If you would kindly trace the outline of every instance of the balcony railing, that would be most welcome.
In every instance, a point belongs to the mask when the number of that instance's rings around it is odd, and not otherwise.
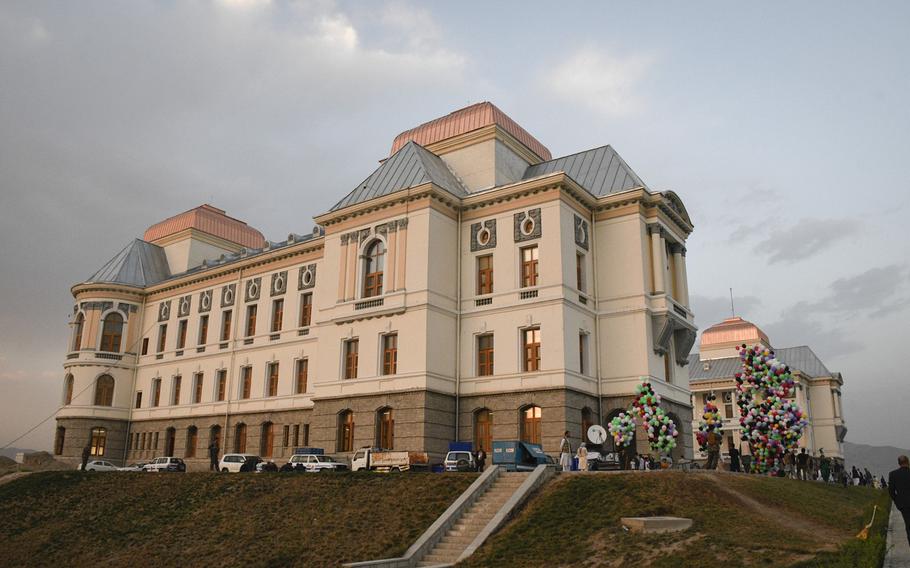
[[[355,303],[354,308],[356,310],[366,309],[370,308],[379,307],[383,306],[384,302],[384,298],[377,298],[379,299],[368,300]]]

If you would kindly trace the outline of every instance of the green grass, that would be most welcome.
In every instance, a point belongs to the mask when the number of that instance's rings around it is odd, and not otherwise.
[[[890,506],[886,493],[863,488],[844,488],[813,483],[749,476],[656,472],[647,474],[589,475],[565,476],[539,494],[513,523],[491,539],[467,562],[465,566],[653,566],[657,567],[746,566],[879,566],[883,549],[881,531],[864,543],[852,538],[870,518],[873,505],[878,504],[881,512]],[[693,519],[693,528],[680,534],[642,535],[625,532],[620,525],[621,516],[679,516]]]
[[[0,486],[0,549],[5,566],[87,565],[97,563],[107,566],[163,565],[169,566],[337,566],[342,563],[401,555],[475,478],[474,474],[415,474],[399,475],[361,474],[327,475],[303,474],[226,475],[222,474],[160,474],[50,472],[36,473]]]

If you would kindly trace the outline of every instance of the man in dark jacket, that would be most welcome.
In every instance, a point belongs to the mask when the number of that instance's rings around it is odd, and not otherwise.
[[[215,472],[219,472],[219,462],[218,458],[219,450],[218,446],[213,442],[208,446],[208,450],[210,461],[210,470]]]
[[[907,534],[908,542],[910,542],[910,460],[906,455],[902,455],[898,459],[899,468],[890,472],[888,482],[888,489],[892,500],[894,504],[901,513],[903,517]]]
[[[91,453],[91,449],[89,445],[86,445],[83,449],[82,454],[81,471],[86,471],[87,464]]]

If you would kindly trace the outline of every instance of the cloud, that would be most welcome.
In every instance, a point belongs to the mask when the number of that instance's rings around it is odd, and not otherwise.
[[[860,231],[860,223],[853,219],[803,219],[794,223],[788,228],[776,231],[755,247],[755,253],[768,255],[770,263],[787,262],[794,262],[807,259],[830,248],[840,241],[857,235]],[[771,218],[768,223],[779,223],[779,221]]]
[[[907,285],[910,280],[910,271],[906,265],[894,264],[888,266],[873,268],[856,275],[837,279],[828,286],[828,294],[817,300],[799,302],[787,310],[803,318],[826,314],[844,318],[863,316],[877,318],[892,314],[907,307]]]
[[[548,89],[556,96],[568,102],[583,105],[596,112],[609,117],[623,117],[637,114],[643,107],[643,94],[639,86],[657,59],[651,54],[636,54],[624,56],[592,47],[585,47],[575,52],[542,77]]]

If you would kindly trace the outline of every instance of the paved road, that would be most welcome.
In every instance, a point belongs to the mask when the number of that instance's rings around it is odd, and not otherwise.
[[[32,472],[16,472],[0,477],[0,485],[7,483],[25,476],[30,474]]]
[[[890,516],[887,542],[888,550],[883,568],[910,568],[910,545],[908,542],[904,520],[900,512],[892,505]]]

